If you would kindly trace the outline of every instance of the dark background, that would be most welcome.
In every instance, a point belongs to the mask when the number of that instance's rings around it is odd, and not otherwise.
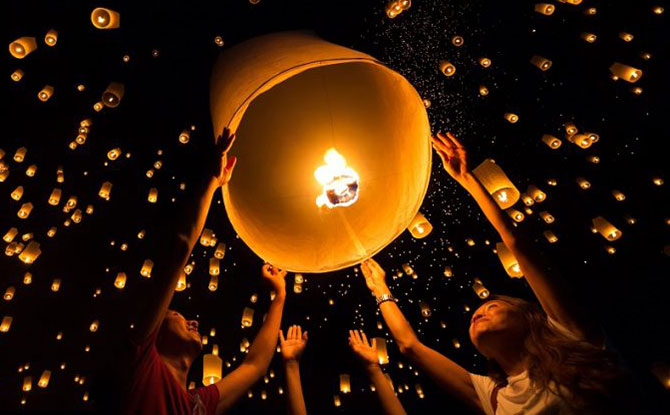
[[[157,1],[130,2],[44,1],[3,3],[0,24],[4,45],[25,34],[37,37],[39,49],[22,61],[3,54],[4,92],[0,144],[12,174],[1,186],[0,232],[18,226],[19,235],[33,231],[44,253],[29,267],[14,257],[0,256],[0,290],[15,286],[15,299],[0,303],[0,316],[14,316],[10,332],[0,334],[0,412],[41,412],[96,413],[99,409],[95,386],[106,387],[108,374],[100,363],[111,360],[112,346],[132,320],[133,293],[151,236],[138,241],[137,232],[145,228],[149,236],[168,231],[175,218],[169,206],[171,197],[180,198],[179,182],[196,183],[202,154],[212,136],[208,105],[209,71],[220,50],[213,37],[222,35],[226,48],[256,35],[290,29],[310,29],[329,40],[371,54],[403,74],[432,105],[428,110],[433,131],[453,131],[469,148],[473,167],[486,157],[494,157],[521,190],[536,183],[549,198],[519,225],[535,236],[540,247],[559,267],[637,376],[651,413],[669,412],[668,393],[649,371],[654,362],[669,362],[667,297],[668,287],[668,207],[666,187],[653,185],[651,177],[666,175],[668,69],[666,16],[651,13],[652,2],[585,1],[580,7],[559,3],[552,17],[533,12],[533,2],[414,1],[412,7],[392,21],[384,15],[384,1],[262,0],[257,6],[241,0],[215,2]],[[422,209],[436,229],[422,241],[403,234],[375,257],[388,271],[391,287],[422,340],[472,371],[484,373],[486,364],[467,339],[468,305],[473,311],[480,302],[470,287],[476,276],[493,292],[532,297],[525,281],[508,278],[491,248],[499,239],[466,193],[449,179],[435,156],[431,183]],[[376,413],[380,408],[366,378],[348,348],[346,338],[349,328],[362,328],[371,336],[387,336],[391,362],[387,367],[396,387],[407,385],[400,397],[409,414],[470,413],[403,360],[385,328],[378,330],[379,314],[359,274],[352,269],[321,275],[307,275],[303,294],[293,294],[290,274],[284,324],[300,324],[311,333],[301,368],[307,405],[311,413]],[[189,277],[190,289],[176,294],[172,305],[188,318],[198,318],[203,335],[215,326],[217,333],[205,350],[218,343],[222,359],[236,365],[243,357],[238,348],[242,337],[253,338],[267,309],[267,287],[260,285],[260,260],[234,235],[217,191],[207,224],[228,247],[217,292],[207,291],[207,260],[214,252],[198,244],[194,250],[195,270]],[[284,381],[279,357],[270,365],[276,376],[253,387],[254,398],[242,400],[232,413],[284,413],[285,401],[276,391]],[[573,120],[582,130],[599,132],[601,140],[586,151],[566,141],[558,150],[551,150],[539,140],[545,132],[563,138],[563,123]],[[612,256],[605,251],[606,240],[589,232],[591,219],[602,214],[624,232]],[[634,95],[630,83],[610,81],[608,67],[616,61],[643,69],[642,96]],[[91,108],[111,81],[125,82],[126,90],[120,107],[96,113]],[[101,5],[121,12],[121,28],[97,31],[90,23],[90,10]],[[92,203],[95,212],[67,228],[61,206],[70,195],[78,195],[80,209]],[[253,328],[241,330],[238,320],[252,293],[260,293]],[[58,164],[66,171],[61,204],[55,208],[47,204]],[[83,118],[94,119],[87,143],[73,151],[67,148]],[[353,393],[342,396],[342,407],[333,407],[340,372],[351,374]],[[528,62],[535,53],[552,59],[553,67],[544,73]],[[439,72],[438,61],[446,58],[457,66],[457,74],[447,79]],[[413,266],[419,279],[390,277],[405,262]],[[41,40],[50,27],[59,30],[58,44],[50,49]],[[35,95],[46,83],[56,88],[49,102],[40,102]],[[28,220],[18,220],[15,212],[28,200],[35,206]],[[104,180],[114,183],[109,203],[96,195]],[[132,157],[108,162],[106,152],[117,146]],[[196,125],[187,147],[177,143],[179,131]],[[125,290],[117,290],[112,284],[118,271],[129,274]],[[420,316],[418,300],[429,302],[434,312],[428,320]],[[43,369],[53,371],[48,389],[36,387]],[[559,242],[550,246],[541,233],[550,227],[559,237]],[[577,188],[575,177],[584,176],[594,185],[587,192]],[[578,38],[581,31],[595,32],[599,39],[591,45]],[[197,361],[188,379],[200,384],[202,363]],[[160,189],[156,206],[145,201],[149,187]],[[536,213],[546,209],[558,219],[547,226]],[[11,159],[20,146],[29,148],[22,165]],[[160,158],[164,166],[149,180],[144,173]],[[17,67],[26,71],[23,80],[15,84],[8,76]],[[20,391],[24,375],[33,376],[33,391]],[[511,125],[502,118],[507,111],[518,113],[521,121]],[[18,203],[8,196],[20,184],[26,191]],[[479,56],[491,57],[493,65],[485,70],[475,62]],[[39,167],[35,178],[25,177],[24,170],[33,163]],[[617,38],[621,30],[636,35],[630,44]],[[619,188],[628,198],[615,202],[610,190]],[[457,33],[466,39],[458,49],[449,40]],[[59,293],[49,291],[52,279],[63,280]],[[100,319],[100,329],[92,334],[87,328],[94,319]],[[447,279],[441,274],[445,265],[453,267],[454,277]],[[26,270],[34,274],[31,286],[21,283]],[[598,7],[597,16],[584,16],[585,7]],[[418,399],[414,384],[421,383],[426,398]],[[479,84],[489,87],[489,97],[479,97]],[[59,227],[55,238],[45,237],[51,225]],[[636,225],[625,224],[625,213],[637,218]],[[588,155],[599,155],[601,164],[588,163]],[[648,62],[639,57],[643,50],[653,54]],[[73,382],[76,375],[87,376],[83,385]],[[453,337],[461,340],[461,349],[451,347]],[[464,243],[469,236],[477,242],[473,248]],[[551,177],[559,182],[555,188],[546,183]],[[16,370],[28,362],[29,369],[20,373]]]

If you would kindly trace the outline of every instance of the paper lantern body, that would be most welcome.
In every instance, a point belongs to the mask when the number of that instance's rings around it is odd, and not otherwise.
[[[238,135],[231,153],[239,158],[233,178],[223,190],[226,212],[236,232],[257,255],[276,266],[295,272],[327,272],[351,266],[377,253],[406,229],[418,210],[425,195],[430,176],[431,156],[430,129],[425,108],[420,96],[407,80],[368,55],[329,43],[310,34],[299,32],[285,32],[252,39],[222,53],[213,70],[210,101],[214,132],[218,135],[227,126]],[[317,207],[316,200],[324,187],[315,178],[315,170],[324,163],[324,155],[332,147],[360,177],[356,202],[348,206]]]

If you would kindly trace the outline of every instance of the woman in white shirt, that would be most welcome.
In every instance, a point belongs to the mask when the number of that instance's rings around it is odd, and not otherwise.
[[[490,361],[489,377],[472,374],[445,356],[421,343],[398,307],[385,282],[385,272],[373,259],[367,260],[361,266],[367,285],[375,296],[385,320],[401,352],[434,379],[438,385],[476,409],[490,415],[545,415],[635,413],[630,400],[631,391],[627,374],[616,364],[615,356],[605,348],[603,331],[575,301],[570,289],[543,260],[532,241],[511,225],[507,216],[469,170],[465,148],[453,135],[439,133],[433,139],[433,146],[442,160],[446,171],[470,193],[516,258],[525,277],[539,301],[539,305],[514,297],[496,296],[480,306],[472,315],[469,332],[473,345]]]

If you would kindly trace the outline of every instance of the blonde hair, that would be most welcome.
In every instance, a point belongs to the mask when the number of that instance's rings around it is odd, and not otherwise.
[[[623,411],[631,414],[631,402],[621,402],[631,394],[631,377],[618,365],[615,355],[610,351],[598,347],[586,341],[577,341],[567,336],[550,325],[546,315],[539,305],[519,298],[497,295],[490,299],[507,302],[523,316],[529,330],[524,343],[528,366],[528,374],[535,387],[548,390],[558,396],[574,410],[581,414],[614,413]],[[507,385],[506,374],[496,362],[489,359],[489,375],[499,385]]]

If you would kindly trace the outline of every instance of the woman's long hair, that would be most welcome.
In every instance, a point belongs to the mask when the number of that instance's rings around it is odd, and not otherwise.
[[[529,331],[525,341],[525,348],[527,353],[529,378],[536,388],[547,389],[558,396],[576,412],[581,414],[602,413],[617,413],[630,410],[630,401],[625,403],[620,401],[631,395],[630,377],[619,365],[615,356],[611,351],[605,350],[585,341],[577,341],[568,337],[551,326],[544,311],[538,305],[519,298],[504,296],[495,296],[491,298],[509,303],[524,316]],[[494,360],[489,359],[489,374],[498,385],[507,384],[506,374]]]

